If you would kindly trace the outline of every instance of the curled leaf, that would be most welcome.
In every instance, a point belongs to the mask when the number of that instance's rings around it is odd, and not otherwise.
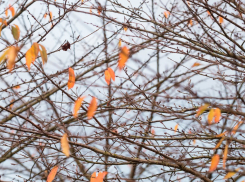
[[[216,170],[217,167],[219,162],[220,158],[218,154],[216,154],[212,157],[211,162],[211,163],[210,167],[209,172],[214,172],[212,171]]]
[[[97,101],[96,97],[93,97],[91,102],[88,108],[87,115],[88,119],[91,119],[94,115],[97,108]]]
[[[42,59],[43,65],[47,63],[47,53],[46,49],[43,45],[39,44],[40,48],[41,46],[40,54]]]
[[[67,86],[68,84],[68,90],[72,88],[73,88],[73,87],[75,83],[75,74],[73,69],[71,68],[69,68],[69,78]]]
[[[69,149],[68,136],[66,133],[62,136],[61,141],[62,152],[68,157],[69,157],[70,153]]]
[[[205,103],[207,104],[202,105],[198,110],[196,114],[196,117],[200,116],[209,106],[209,104]]]
[[[125,45],[121,50],[120,55],[119,53],[119,57],[118,66],[120,70],[124,68],[125,64],[127,61],[129,57],[129,50]]]
[[[54,179],[56,175],[58,168],[58,166],[56,166],[53,168],[52,169],[49,174],[47,178],[47,182],[52,182]]]
[[[85,97],[84,95],[83,97],[79,97],[75,102],[73,112],[73,116],[76,118],[78,116],[78,112],[80,108]]]

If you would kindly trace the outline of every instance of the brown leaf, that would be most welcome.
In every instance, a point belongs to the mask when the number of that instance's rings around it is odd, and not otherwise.
[[[68,41],[63,45],[61,46],[62,50],[67,51],[69,48],[70,50],[70,43]]]

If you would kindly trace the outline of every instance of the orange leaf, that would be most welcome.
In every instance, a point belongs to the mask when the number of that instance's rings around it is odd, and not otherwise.
[[[226,130],[225,132],[224,132],[220,134],[216,135],[216,137],[220,137],[225,135],[227,132]]]
[[[91,175],[90,182],[103,182],[103,178],[109,173],[107,172],[99,172],[97,178],[96,176],[96,172],[95,172]]]
[[[13,89],[20,89],[20,85],[16,85],[18,86],[13,87]]]
[[[207,9],[207,14],[211,16],[211,14]]]
[[[5,15],[8,16],[8,9],[5,10]]]
[[[98,14],[100,15],[102,11],[102,7],[100,6],[98,6]]]
[[[73,69],[71,68],[69,68],[69,75],[68,86],[68,90],[72,88],[73,88],[73,87],[75,83],[75,74]]]
[[[108,69],[110,76],[111,77],[114,82],[115,80],[115,74],[113,70],[109,67]]]
[[[176,124],[174,130],[174,132],[176,132],[178,128],[178,124]]]
[[[26,64],[28,68],[29,71],[30,69],[30,68],[33,58],[35,61],[35,57],[32,53],[31,49],[29,49],[26,53],[26,57],[25,55],[26,60]]]
[[[216,108],[214,112],[215,122],[216,123],[218,123],[220,119],[221,115],[221,110],[218,108]]]
[[[192,68],[195,67],[202,65],[201,64],[197,62],[195,62],[192,66]]]
[[[210,167],[209,172],[212,172],[217,168],[220,158],[218,154],[215,154],[212,158]]]
[[[125,32],[127,31],[128,27],[124,25],[123,28]]]
[[[119,57],[118,66],[120,70],[124,68],[125,64],[127,61],[129,57],[129,50],[125,45],[121,50],[120,54],[119,52]]]
[[[199,108],[197,112],[196,117],[200,116],[209,106],[209,104],[205,104],[203,105]]]
[[[16,15],[15,14],[15,10],[14,7],[9,5],[9,9],[11,12],[12,16]]]
[[[223,136],[217,144],[213,150],[218,149],[221,144],[225,138],[225,136]]]
[[[228,151],[228,141],[227,143],[224,150],[223,159],[223,168],[227,167],[226,166],[226,162]]]
[[[190,18],[189,23],[189,25],[192,26],[193,24],[193,22]]]
[[[18,41],[20,36],[20,30],[18,25],[14,24],[15,25],[11,27],[12,34],[14,38],[14,39]]]
[[[45,19],[47,17],[47,13],[45,13],[44,16]]]
[[[93,7],[91,5],[90,10],[91,15],[92,13],[92,9]]]
[[[52,12],[49,12],[49,17],[50,17],[49,21],[51,21],[53,18]]]
[[[58,166],[56,166],[53,168],[52,169],[49,174],[47,178],[47,182],[52,182],[54,179],[56,175],[58,168]]]
[[[10,73],[13,69],[15,65],[15,61],[17,56],[18,50],[17,52],[18,48],[14,46],[11,46],[8,50],[7,54],[8,56],[7,69],[8,67]]]
[[[231,178],[233,176],[241,169],[239,168],[235,169],[235,171],[229,172],[228,172],[224,178],[225,179]]]
[[[153,129],[151,129],[151,134],[154,135],[155,135],[155,130]]]
[[[196,139],[193,140],[193,145],[197,144],[196,143]]]
[[[10,111],[12,109],[14,104],[11,104],[9,107]],[[15,101],[13,98],[11,101],[11,103]]]
[[[97,101],[96,97],[93,97],[91,102],[88,108],[87,115],[88,119],[91,119],[94,115],[97,108]]]
[[[85,97],[84,95],[83,97],[79,97],[75,102],[73,112],[73,116],[76,118],[78,116],[78,112]]]
[[[69,157],[70,153],[69,149],[68,136],[66,133],[62,136],[61,141],[62,152],[68,157]]]
[[[219,22],[221,25],[224,21],[223,17],[219,16]]]
[[[107,70],[104,72],[105,76],[105,80],[109,86],[110,83],[110,81],[111,77],[110,74],[108,70]]]
[[[212,121],[214,117],[214,109],[211,109],[208,115],[208,124],[212,124]]]
[[[231,133],[233,135],[235,135],[236,132],[239,127],[243,122],[241,120],[233,129]]]
[[[164,14],[165,18],[168,18],[170,14],[170,12],[169,11],[165,11]]]
[[[121,47],[121,38],[120,38],[118,43],[118,47]]]

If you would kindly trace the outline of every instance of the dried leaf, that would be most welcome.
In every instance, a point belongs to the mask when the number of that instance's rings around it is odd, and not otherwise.
[[[216,170],[217,167],[219,163],[220,158],[218,154],[215,154],[212,158],[210,167],[209,172],[214,172],[212,171]]]
[[[110,83],[110,81],[111,77],[110,74],[108,70],[107,70],[104,72],[105,76],[105,80],[109,86]]]
[[[178,128],[178,124],[176,124],[174,130],[174,134],[176,132]]]
[[[170,14],[170,12],[169,11],[165,11],[164,14],[165,18],[168,18]]]
[[[42,59],[43,65],[47,63],[47,53],[46,49],[43,45],[39,44],[39,46],[41,46],[40,54]]]
[[[197,62],[195,62],[192,66],[192,68],[195,67],[202,65],[201,64]]]
[[[84,95],[83,97],[79,97],[75,102],[73,112],[73,116],[76,118],[78,116],[78,112],[80,108],[85,97]]]
[[[128,27],[125,25],[124,24],[123,28],[125,32],[127,31]]]
[[[233,135],[235,135],[237,131],[237,130],[243,122],[241,120],[233,129],[231,133]]]
[[[226,166],[226,162],[228,151],[228,140],[224,150],[223,157],[223,167],[225,170]]]
[[[53,168],[52,169],[49,174],[47,178],[47,182],[52,182],[54,179],[56,175],[58,168],[58,166],[56,166]]]
[[[218,108],[216,108],[214,112],[214,114],[215,120],[214,118],[216,124],[217,123],[220,121],[221,115],[221,110]]]
[[[118,47],[121,47],[121,38],[120,38],[118,43]]]
[[[2,64],[2,63],[6,58],[8,53],[8,49],[4,51],[4,52],[0,57],[0,64]]]
[[[68,84],[68,90],[72,88],[73,88],[73,87],[75,84],[75,74],[73,69],[71,68],[69,68],[69,78],[67,86]]]
[[[223,17],[219,16],[219,22],[221,25],[224,21]]]
[[[52,12],[49,12],[49,17],[50,17],[49,21],[52,21],[53,17]]]
[[[100,15],[102,11],[102,6],[99,5],[97,11],[98,9],[98,14]]]
[[[14,16],[15,15],[15,11],[14,7],[9,5],[9,10],[11,11],[11,15]]]
[[[214,109],[212,108],[209,113],[208,116],[208,124],[212,124],[212,121],[214,117]]]
[[[7,67],[9,70],[10,73],[13,69],[15,65],[15,61],[17,56],[18,50],[17,52],[18,48],[14,46],[11,46],[8,50],[7,54],[8,58]]]
[[[91,102],[88,108],[87,115],[88,119],[91,119],[94,115],[97,108],[97,101],[96,97],[93,97]]]
[[[120,55],[119,53],[119,57],[118,66],[121,71],[124,67],[125,65],[125,64],[127,61],[129,57],[129,50],[125,45],[121,50]]]
[[[13,89],[20,89],[20,85],[16,85],[18,86],[13,87]]]
[[[198,110],[196,116],[197,117],[201,115],[209,106],[209,104],[205,103],[207,104],[202,105]]]
[[[18,25],[14,24],[14,26],[10,27],[13,29],[11,29],[13,37],[14,37],[14,39],[18,41],[20,36],[20,30]]]
[[[71,46],[69,42],[68,41],[63,45],[61,46],[62,50],[66,51],[71,48],[69,47]]]
[[[68,135],[66,133],[62,136],[61,141],[61,145],[62,151],[68,158],[70,154],[68,139]]]
[[[193,22],[190,18],[189,23],[190,24],[188,25],[193,26]]]
[[[218,149],[221,144],[225,138],[225,136],[223,136],[217,144],[213,150]]]
[[[111,77],[114,82],[115,80],[115,74],[113,70],[109,67],[108,69],[110,76]]]
[[[97,178],[96,176],[96,172],[95,172],[91,175],[90,182],[103,182],[103,178],[109,173],[107,172],[99,172]]]

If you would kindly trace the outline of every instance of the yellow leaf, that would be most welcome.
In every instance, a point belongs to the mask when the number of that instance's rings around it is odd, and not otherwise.
[[[120,38],[118,43],[118,47],[121,47],[121,38]]]
[[[69,157],[70,153],[69,149],[68,136],[66,133],[62,136],[61,141],[62,152],[68,157]]]
[[[103,182],[103,178],[109,173],[107,172],[99,172],[97,178],[96,176],[96,172],[95,172],[91,175],[90,182]]]
[[[72,88],[73,88],[73,87],[75,83],[75,74],[73,69],[71,68],[69,68],[69,75],[68,86],[68,90]]]
[[[195,67],[202,65],[201,64],[197,62],[195,62],[192,66],[192,68]]]
[[[110,83],[110,81],[111,77],[110,74],[108,70],[107,70],[104,72],[105,76],[105,80],[109,86]]]
[[[108,69],[110,76],[111,77],[114,82],[115,80],[115,74],[113,70],[109,67]]]
[[[2,64],[2,63],[6,58],[8,53],[8,49],[4,51],[4,52],[0,57],[0,64]]]
[[[198,110],[196,116],[197,117],[201,115],[209,106],[209,104],[205,103],[207,104],[202,105]]]
[[[223,136],[217,144],[213,150],[218,149],[221,144],[225,138],[225,136]]]
[[[238,172],[228,172],[224,178],[225,179],[231,178],[233,176]]]
[[[129,57],[129,53],[130,55],[129,50],[125,45],[121,50],[120,55],[119,53],[119,57],[118,66],[120,70],[124,68],[125,64],[127,61]]]
[[[96,97],[93,97],[91,102],[88,108],[87,115],[88,119],[91,119],[94,115],[97,108],[97,101]]]
[[[212,124],[212,121],[214,117],[214,109],[211,109],[208,115],[208,124]]]
[[[226,166],[226,162],[228,151],[228,140],[224,150],[223,159],[223,168],[227,167]]]
[[[47,63],[47,53],[46,49],[43,45],[39,44],[39,46],[41,46],[40,54],[42,59],[43,65]]]
[[[84,95],[83,97],[79,97],[75,102],[73,112],[73,116],[76,118],[78,116],[78,112],[85,97]]]
[[[52,169],[49,174],[47,178],[47,182],[52,182],[54,179],[56,175],[58,168],[58,166],[56,166],[53,168]]]
[[[215,122],[216,123],[218,123],[221,117],[221,110],[218,108],[216,108],[214,112]]]
[[[216,170],[217,167],[219,163],[220,158],[218,154],[216,154],[212,157],[211,162],[211,163],[210,167],[209,172],[214,172],[212,171]]]
[[[20,30],[18,25],[14,24],[14,26],[12,26],[12,34],[14,38],[14,39],[18,41],[20,36]]]
[[[221,25],[224,21],[223,17],[219,16],[219,22]]]
[[[176,132],[178,128],[178,124],[176,124],[174,130],[174,132]]]
[[[8,56],[7,69],[8,67],[10,73],[13,69],[15,65],[15,61],[17,56],[18,50],[17,52],[18,48],[14,46],[11,46],[8,50],[7,54]]]

